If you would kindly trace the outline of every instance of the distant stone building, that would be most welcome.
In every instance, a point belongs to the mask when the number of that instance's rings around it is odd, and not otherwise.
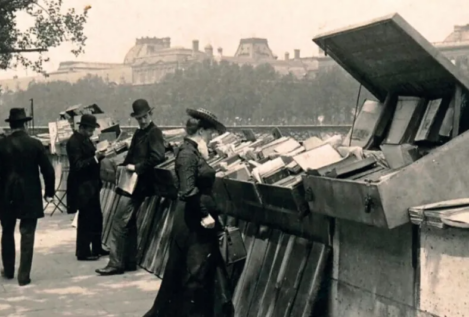
[[[461,68],[467,74],[469,74],[469,24],[461,26],[454,26],[453,32],[442,42],[433,44],[446,56],[455,64]]]
[[[171,47],[171,40],[168,36],[164,38],[146,37],[136,39],[135,44],[127,53],[122,64],[118,64],[91,62],[61,62],[57,71],[50,73],[48,77],[41,76],[0,80],[0,85],[3,89],[13,91],[26,89],[31,82],[46,82],[62,80],[73,83],[88,75],[97,76],[115,84],[130,83],[136,85],[142,85],[151,84],[159,81],[167,74],[173,72],[177,69],[184,69],[195,63],[208,59],[219,61],[225,61],[242,65],[247,64],[255,66],[263,64],[271,64],[279,73],[284,74],[290,73],[299,78],[313,76],[318,68],[318,62],[316,57],[300,57],[300,51],[295,49],[293,58],[286,52],[284,60],[279,60],[269,47],[267,39],[257,38],[251,38],[241,39],[238,48],[233,56],[224,56],[222,48],[218,48],[215,54],[212,45],[207,44],[202,51],[199,47],[199,41],[193,40],[191,48],[177,47]]]
[[[338,65],[321,50],[314,56],[300,57],[300,50],[295,49],[292,57],[287,51],[283,59],[279,59],[270,49],[267,39],[259,38],[248,38],[240,40],[237,50],[233,56],[224,56],[222,48],[218,48],[216,54],[211,44],[207,44],[201,51],[199,47],[199,41],[193,40],[191,48],[177,47],[171,47],[171,38],[146,37],[137,39],[134,46],[127,53],[122,64],[117,64],[93,62],[64,62],[60,63],[58,70],[45,77],[41,76],[0,80],[0,85],[2,89],[14,91],[21,89],[26,89],[31,82],[45,82],[62,80],[73,83],[88,75],[98,76],[107,81],[122,84],[144,85],[159,82],[166,74],[171,73],[178,69],[185,69],[191,65],[209,59],[217,61],[225,61],[241,65],[246,64],[256,66],[267,64],[272,65],[276,71],[282,74],[291,74],[299,78],[313,78],[318,70],[326,70]],[[469,64],[469,25],[455,26],[453,32],[442,42],[433,44],[439,49],[454,63],[467,71]]]

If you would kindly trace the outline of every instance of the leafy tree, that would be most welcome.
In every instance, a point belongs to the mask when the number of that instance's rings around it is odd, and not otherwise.
[[[247,65],[241,66],[224,62],[207,61],[203,63],[194,64],[183,71],[179,70],[172,74],[168,74],[161,82],[145,86],[121,85],[112,84],[98,77],[88,76],[73,84],[61,81],[42,83],[31,83],[27,90],[13,93],[3,93],[0,97],[4,107],[0,107],[0,117],[6,117],[8,108],[16,106],[29,107],[30,98],[34,99],[35,107],[36,125],[44,125],[57,118],[60,112],[73,105],[80,104],[87,105],[95,103],[123,125],[136,124],[130,119],[131,103],[138,98],[146,98],[155,109],[155,121],[160,125],[182,125],[185,119],[185,109],[203,107],[214,112],[228,125],[242,125],[319,124],[318,117],[324,116],[323,124],[350,124],[355,107],[359,84],[343,71],[339,69],[326,72],[319,72],[314,79],[298,79],[292,75],[281,75],[269,64],[254,67]],[[360,105],[364,98],[370,98],[369,93],[362,89]]]
[[[77,13],[73,8],[63,12],[63,0],[0,0],[0,69],[14,68],[20,65],[46,75],[42,66],[44,61],[48,61],[40,54],[36,60],[24,54],[31,52],[42,52],[50,48],[56,47],[66,41],[73,43],[74,47],[71,52],[77,55],[82,54],[86,39],[86,37],[83,32],[84,25],[87,19],[87,12],[91,7],[87,5],[82,13]],[[17,23],[18,15],[29,15],[33,21],[33,25],[25,30],[21,30]]]

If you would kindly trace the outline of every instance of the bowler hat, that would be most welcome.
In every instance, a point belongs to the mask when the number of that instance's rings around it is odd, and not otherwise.
[[[153,108],[150,108],[149,104],[148,103],[145,99],[139,99],[135,101],[134,101],[132,105],[133,113],[131,113],[131,117],[138,118],[143,116],[153,110]]]
[[[94,128],[98,128],[101,126],[97,123],[97,119],[94,115],[88,114],[84,114],[81,118],[79,123],[77,123],[81,126],[85,126]]]
[[[202,108],[200,108],[196,110],[194,109],[187,109],[186,111],[189,116],[194,118],[197,119],[206,121],[208,123],[214,127],[218,132],[218,133],[222,134],[226,132],[226,128],[225,125],[220,122],[214,114],[207,110]]]
[[[24,108],[11,108],[9,118],[6,119],[5,122],[26,122],[32,120],[32,117],[28,116],[26,116],[26,113]]]

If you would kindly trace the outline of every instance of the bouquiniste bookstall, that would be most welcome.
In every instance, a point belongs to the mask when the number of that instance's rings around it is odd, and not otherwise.
[[[460,264],[467,263],[468,253],[461,252],[467,233],[459,228],[446,231],[410,225],[409,208],[426,204],[468,197],[469,175],[463,166],[469,152],[468,115],[467,99],[469,88],[469,79],[397,13],[365,24],[331,32],[314,38],[314,42],[319,46],[362,85],[376,97],[376,101],[366,101],[346,142],[361,149],[380,151],[385,160],[372,158],[339,164],[333,175],[321,175],[311,172],[303,178],[305,190],[311,193],[307,199],[312,212],[335,218],[333,273],[330,285],[331,316],[375,316],[380,315],[425,316],[468,315],[469,309],[461,297],[452,296],[454,287],[465,295],[469,290],[469,283],[457,281],[462,273]]]
[[[457,68],[397,14],[365,24],[317,37],[313,40],[377,98],[364,103],[355,125],[345,139],[336,135],[326,138],[311,137],[305,140],[296,140],[280,129],[259,136],[247,130],[242,137],[228,132],[213,140],[210,145],[212,157],[208,162],[218,171],[214,193],[218,207],[228,223],[241,229],[248,253],[247,260],[229,267],[237,316],[388,316],[415,316],[415,311],[422,311],[419,259],[419,231],[409,223],[408,208],[441,200],[465,197],[469,176],[463,173],[457,162],[463,162],[468,150],[462,148],[466,144],[465,95],[469,86],[467,79],[460,75]],[[162,278],[169,248],[168,242],[175,202],[174,154],[168,150],[166,161],[155,168],[155,174],[165,186],[155,186],[155,195],[147,199],[138,214],[140,266]],[[113,214],[127,198],[116,194],[112,169],[107,175],[102,197],[105,226],[103,241],[108,244]],[[166,141],[179,145],[184,135],[184,130],[164,131]],[[123,153],[112,159],[117,163],[123,159]]]

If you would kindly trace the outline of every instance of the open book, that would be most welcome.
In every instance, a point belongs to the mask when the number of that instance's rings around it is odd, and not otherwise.
[[[138,179],[138,175],[134,172],[129,171],[123,166],[119,166],[117,169],[117,188],[121,189],[121,190],[130,195],[132,195],[135,189],[137,182]]]

